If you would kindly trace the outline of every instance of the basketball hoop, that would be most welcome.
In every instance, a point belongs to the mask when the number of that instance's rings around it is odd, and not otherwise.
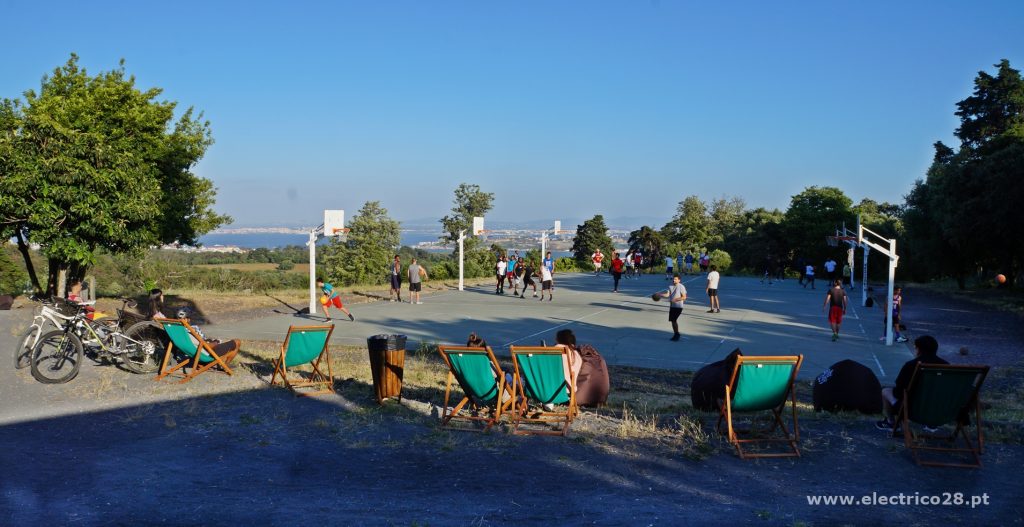
[[[849,242],[857,240],[855,236],[826,236],[826,243],[831,247],[838,247],[840,241]]]
[[[329,234],[332,236],[343,236],[347,235],[350,231],[350,228],[333,228],[331,233]]]

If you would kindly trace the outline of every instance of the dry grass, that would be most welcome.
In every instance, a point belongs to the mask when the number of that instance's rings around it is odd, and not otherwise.
[[[202,268],[223,269],[243,271],[272,271],[278,269],[278,264],[270,263],[230,263],[226,264],[197,264],[193,267]],[[302,274],[309,274],[309,263],[295,263],[294,268],[283,272]]]

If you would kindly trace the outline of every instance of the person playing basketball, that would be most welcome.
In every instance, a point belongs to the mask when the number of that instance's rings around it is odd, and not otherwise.
[[[323,279],[318,279],[317,284],[323,294],[321,298],[321,303],[324,310],[326,321],[332,321],[329,311],[330,306],[336,307],[348,316],[350,320],[354,321],[354,317],[345,307],[340,297],[340,293],[334,290],[333,286],[329,283],[325,283]]]
[[[843,315],[846,313],[848,300],[846,293],[843,289],[841,280],[837,279],[833,281],[833,286],[826,295],[823,308],[828,314],[828,319],[833,333],[832,339],[833,343],[839,339],[839,333]]]

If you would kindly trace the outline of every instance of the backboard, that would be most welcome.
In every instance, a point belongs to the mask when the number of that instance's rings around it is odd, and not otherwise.
[[[484,231],[484,217],[473,217],[473,230],[472,235],[481,235]]]
[[[344,210],[325,210],[324,215],[324,236],[341,236],[344,232]]]
[[[554,234],[557,235],[560,233],[561,229],[561,221],[559,220],[555,220],[554,223]]]

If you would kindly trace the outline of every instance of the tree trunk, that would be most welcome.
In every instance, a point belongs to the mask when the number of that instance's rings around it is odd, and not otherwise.
[[[20,227],[17,231],[17,243],[19,251],[22,255],[25,262],[26,269],[29,275],[33,289],[37,294],[43,292],[42,288],[40,284],[30,256],[30,247],[26,242]]]

